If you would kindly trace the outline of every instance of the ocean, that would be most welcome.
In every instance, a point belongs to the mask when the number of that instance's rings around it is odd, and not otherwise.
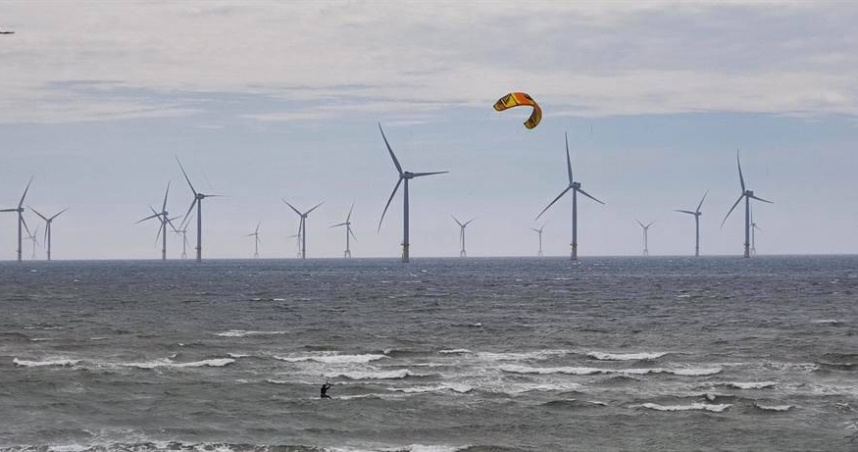
[[[0,449],[18,451],[435,451],[602,451],[625,450],[684,451],[856,451],[858,441],[858,256],[820,257],[585,258],[577,263],[561,258],[415,259],[406,266],[393,259],[317,260],[130,261],[1,263],[0,273]],[[330,399],[319,399],[322,383],[331,382]]]

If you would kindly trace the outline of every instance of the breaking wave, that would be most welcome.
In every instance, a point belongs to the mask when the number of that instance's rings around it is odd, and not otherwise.
[[[131,367],[143,369],[168,368],[184,368],[207,367],[223,367],[235,362],[235,359],[229,358],[219,358],[217,359],[212,359],[192,362],[180,363],[176,363],[169,359],[162,359],[145,362],[129,363],[120,363],[119,365],[123,367]]]
[[[661,405],[653,403],[643,403],[643,404],[632,406],[637,407],[660,411],[686,411],[699,410],[715,412],[722,412],[731,407],[733,404],[718,404],[696,403],[689,405]]]
[[[81,360],[65,359],[49,359],[42,361],[35,361],[23,360],[16,358],[13,359],[13,364],[17,366],[24,367],[46,367],[50,366],[67,367],[73,366],[79,363]]]
[[[279,335],[283,335],[288,333],[284,331],[257,331],[235,330],[230,330],[225,332],[215,333],[217,336],[226,337],[239,337],[256,336]]]
[[[324,374],[326,378],[344,378],[352,380],[374,380],[397,379],[403,379],[413,375],[408,369],[400,369],[402,370],[380,371],[369,371],[337,372]]]
[[[606,374],[633,375],[662,374],[671,374],[679,376],[705,376],[714,375],[721,372],[722,368],[695,368],[673,369],[660,368],[640,369],[614,369],[583,367],[539,367],[517,366],[505,366],[501,367],[502,371],[510,373],[527,374],[539,374],[543,375],[552,374],[583,375]]]
[[[785,412],[795,407],[792,405],[763,405],[754,403],[754,407],[761,410],[765,411],[774,412]]]
[[[445,391],[451,391],[462,394],[471,392],[474,389],[470,386],[462,384],[439,384],[441,385],[427,386],[421,386],[398,388],[389,388],[390,391],[408,393],[421,393]]]
[[[388,358],[384,355],[370,354],[363,354],[359,355],[324,355],[304,356],[292,357],[274,356],[275,359],[287,362],[309,362],[307,361],[329,364],[344,364],[367,363],[378,360]]]
[[[749,389],[764,389],[773,387],[778,383],[770,381],[765,382],[729,382],[719,384],[721,385],[736,389],[740,389],[744,390]]]
[[[588,352],[586,356],[599,360],[617,361],[638,360],[655,360],[668,354],[668,352],[653,352],[649,353],[645,352],[639,353],[617,354],[598,352]]]

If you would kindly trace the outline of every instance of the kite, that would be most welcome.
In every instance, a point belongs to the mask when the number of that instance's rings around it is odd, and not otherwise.
[[[533,111],[528,120],[524,122],[525,127],[529,129],[533,129],[540,123],[542,116],[541,110],[538,104],[534,101],[532,97],[525,93],[519,92],[513,92],[504,96],[494,104],[494,109],[497,111],[502,111],[512,107],[525,106],[533,106]]]

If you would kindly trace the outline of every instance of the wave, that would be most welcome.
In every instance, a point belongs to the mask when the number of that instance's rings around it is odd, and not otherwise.
[[[639,405],[635,405],[632,407],[638,407],[660,411],[682,411],[701,410],[715,412],[722,412],[731,407],[733,404],[718,404],[696,403],[689,405],[661,405],[653,403],[644,403]]]
[[[778,383],[770,381],[764,382],[731,382],[719,383],[719,385],[736,389],[764,389],[773,387]]]
[[[795,407],[792,405],[761,405],[754,402],[754,407],[761,410],[765,411],[774,412],[786,412]]]
[[[125,451],[141,451],[166,452],[181,451],[198,452],[215,451],[230,452],[287,450],[297,452],[375,452],[379,451],[388,452],[457,452],[469,450],[469,446],[425,445],[415,444],[380,448],[374,447],[367,448],[347,446],[343,447],[321,447],[306,445],[266,445],[231,443],[190,443],[167,441],[145,441],[136,443],[115,443],[99,445],[65,444],[55,444],[20,446],[8,448],[8,450],[16,452],[100,452],[116,450]]]
[[[588,352],[586,356],[599,360],[619,361],[634,360],[654,360],[662,357],[668,354],[668,352],[643,352],[639,353],[617,354],[598,352]]]
[[[389,388],[390,391],[408,393],[424,393],[428,392],[451,391],[462,394],[471,392],[474,389],[470,386],[462,384],[448,383],[450,384],[443,384],[431,386],[421,386],[398,388]]]
[[[444,349],[446,350],[441,350],[437,353],[444,354],[467,354],[472,353],[472,351],[468,349]]]
[[[53,359],[49,359],[42,361],[35,361],[23,360],[16,358],[13,359],[13,364],[17,366],[24,367],[46,367],[50,366],[69,367],[77,364],[82,360],[67,359],[61,358]]]
[[[230,330],[225,332],[215,333],[215,335],[223,337],[239,337],[256,336],[279,335],[283,335],[288,333],[285,331],[258,331],[236,330]]]
[[[344,364],[367,363],[378,360],[388,358],[384,355],[370,354],[363,354],[359,355],[320,355],[308,356],[290,357],[274,356],[275,359],[287,362],[309,362],[309,361],[328,364]]]
[[[148,362],[126,363],[120,363],[119,365],[123,367],[131,367],[143,369],[153,369],[161,367],[172,368],[185,368],[208,367],[223,367],[235,362],[235,359],[229,358],[219,358],[215,359],[211,359],[193,362],[177,363],[169,359],[154,360]]]
[[[608,406],[608,404],[604,402],[598,401],[587,401],[575,399],[566,399],[562,400],[553,400],[540,405],[545,407],[560,408],[589,408],[601,406]]]
[[[478,358],[490,361],[510,361],[533,360],[544,360],[567,355],[574,353],[567,350],[538,350],[540,351],[526,352],[480,352],[476,353]]]
[[[324,377],[331,378],[344,378],[352,380],[374,380],[397,379],[403,379],[413,375],[409,370],[405,369],[400,370],[382,371],[369,371],[365,372],[361,371],[326,373]]]
[[[540,367],[518,366],[502,366],[501,370],[508,373],[531,374],[539,374],[543,375],[550,374],[583,375],[606,374],[633,375],[661,374],[662,373],[680,376],[705,376],[714,375],[721,372],[722,368],[694,368],[672,369],[661,368],[639,369],[614,369],[583,367]]]
[[[233,353],[228,353],[228,356],[235,359],[246,358],[251,357],[253,356],[249,354]]]

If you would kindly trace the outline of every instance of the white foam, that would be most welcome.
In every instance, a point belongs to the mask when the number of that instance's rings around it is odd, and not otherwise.
[[[42,361],[35,361],[23,360],[16,358],[13,359],[13,364],[22,367],[37,367],[58,366],[65,367],[69,366],[73,366],[80,362],[80,360],[67,359],[61,358],[53,359],[49,359]]]
[[[237,359],[250,357],[253,355],[248,354],[232,353],[228,353],[228,357],[229,355],[232,359],[233,358]]]
[[[723,384],[727,386],[738,389],[761,389],[774,387],[778,383],[771,381],[767,381],[765,382],[728,382]]]
[[[511,373],[530,374],[539,374],[543,375],[552,374],[583,375],[606,374],[633,375],[659,374],[662,373],[671,374],[679,376],[704,376],[713,375],[721,372],[722,368],[685,368],[677,369],[655,368],[633,369],[615,369],[584,367],[535,367],[514,365],[500,367],[502,371]]]
[[[589,352],[586,356],[600,360],[622,361],[631,360],[654,360],[666,355],[669,352],[649,352],[618,354],[599,352]]]
[[[753,405],[760,409],[768,411],[783,412],[788,411],[794,407],[791,405],[775,405],[769,406],[757,404],[756,403]]]
[[[274,356],[275,359],[288,362],[309,362],[307,361],[329,364],[356,364],[367,363],[378,360],[388,358],[384,355],[370,354],[364,354],[360,355],[320,355],[306,356],[290,357]]]
[[[268,383],[281,385],[282,384],[287,384],[291,383],[289,381],[281,380],[269,379],[264,380]]]
[[[235,362],[235,359],[229,358],[218,358],[193,362],[181,363],[176,363],[168,359],[155,360],[146,362],[128,363],[121,363],[120,366],[127,367],[133,367],[143,369],[153,369],[161,367],[172,368],[184,368],[207,367],[223,367]]]
[[[325,374],[325,377],[330,378],[336,378],[340,377],[355,380],[367,380],[390,379],[402,379],[412,375],[410,371],[406,369],[400,369],[402,370],[380,371],[372,371],[364,372],[360,371],[331,373]]]
[[[836,319],[815,319],[817,320],[812,320],[811,323],[820,324],[843,324],[842,320]]]
[[[446,350],[441,350],[437,353],[444,354],[465,354],[472,353],[472,351],[468,349],[444,349]]]
[[[661,405],[653,403],[644,403],[633,407],[640,407],[660,411],[679,411],[702,410],[714,412],[722,412],[731,407],[733,404],[718,404],[696,403],[689,405]]]
[[[410,393],[420,393],[444,391],[451,391],[459,393],[467,393],[474,389],[470,386],[462,384],[447,383],[433,386],[420,386],[400,388],[389,388],[388,390],[397,392]]]
[[[284,331],[257,331],[235,330],[229,330],[229,331],[218,333],[214,333],[218,336],[225,337],[241,337],[254,336],[277,335],[283,335],[288,333]]]

